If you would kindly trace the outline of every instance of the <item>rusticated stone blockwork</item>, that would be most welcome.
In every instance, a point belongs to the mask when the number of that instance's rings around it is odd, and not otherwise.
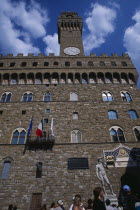
[[[114,192],[119,195],[122,184],[130,184],[138,193],[140,188],[140,184],[137,178],[139,177],[139,152],[133,160],[129,152],[125,153],[123,147],[129,151],[139,148],[140,136],[140,93],[136,86],[138,75],[135,68],[127,54],[120,56],[113,54],[109,56],[103,53],[100,57],[93,53],[88,56],[84,55],[82,40],[82,20],[77,13],[62,13],[59,19],[58,27],[60,47],[60,56],[39,54],[38,57],[31,53],[25,56],[21,53],[16,56],[9,54],[6,56],[0,56],[0,163],[0,196],[1,210],[6,210],[10,204],[17,205],[19,209],[24,210],[34,209],[36,196],[40,201],[40,205],[46,203],[48,209],[52,201],[63,200],[67,210],[70,205],[73,197],[76,193],[80,193],[83,198],[84,206],[88,199],[92,197],[93,187],[100,186],[100,182],[97,178],[95,169],[98,157],[103,157],[103,160],[107,162],[109,168],[107,175],[113,187]],[[80,169],[68,170],[68,160],[71,158],[87,158],[88,166],[86,169]],[[43,136],[36,139],[36,131],[37,127],[42,120],[44,133]],[[118,156],[111,156],[111,151],[115,151],[118,146],[122,147],[119,153],[114,153]],[[32,119],[32,128],[27,136],[31,117]],[[132,163],[127,168],[127,162]],[[137,182],[132,182],[132,176]],[[68,48],[66,52],[64,48]]]

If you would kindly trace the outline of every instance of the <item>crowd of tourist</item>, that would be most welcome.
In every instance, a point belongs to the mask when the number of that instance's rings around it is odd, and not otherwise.
[[[90,199],[87,202],[87,206],[83,206],[81,198],[82,197],[78,194],[76,194],[73,200],[73,202],[69,208],[69,210],[140,210],[140,198],[139,198],[131,192],[131,190],[129,186],[128,185],[124,185],[122,189],[121,195],[119,200],[119,204],[113,203],[108,199],[105,200],[104,197],[104,192],[102,188],[100,187],[96,187],[93,191],[94,196],[94,200]],[[51,204],[51,206],[50,210],[65,210],[63,201],[61,200],[59,200],[56,204],[54,203]],[[47,210],[47,208],[42,209],[40,210]]]
[[[119,202],[118,203],[120,204],[113,203],[108,199],[105,200],[104,196],[104,192],[102,188],[101,187],[97,187],[93,190],[94,200],[90,199],[87,202],[87,206],[84,206],[82,202],[82,200],[80,194],[76,194],[74,198],[73,197],[73,202],[69,208],[69,210],[140,210],[140,198],[135,195],[132,193],[130,188],[128,185],[124,185],[120,194]],[[57,203],[53,202],[52,203],[49,209],[49,210],[65,210],[64,204],[62,200],[58,200]],[[9,207],[8,210],[17,210],[19,209],[15,206],[9,205],[10,209]],[[44,204],[41,208],[40,210],[48,210],[48,208],[46,206],[46,204]]]

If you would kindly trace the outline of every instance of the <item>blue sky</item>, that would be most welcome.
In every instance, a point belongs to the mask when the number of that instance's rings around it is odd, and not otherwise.
[[[112,52],[120,55],[127,52],[130,56],[138,72],[140,73],[140,1],[138,0],[67,0],[0,0],[0,53],[4,55],[11,53],[15,55],[22,52],[25,56],[29,53],[33,53],[37,55],[40,52],[48,55],[49,52],[53,52],[57,55],[59,55],[59,47],[57,39],[57,19],[61,12],[66,11],[76,11],[83,19],[83,39],[85,54],[88,55],[92,52],[97,54],[106,53],[110,56]],[[138,86],[140,87],[140,81]]]

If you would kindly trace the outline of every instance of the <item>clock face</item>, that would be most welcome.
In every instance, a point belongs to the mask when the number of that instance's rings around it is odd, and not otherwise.
[[[81,52],[80,51],[78,48],[74,47],[69,47],[64,49],[64,53],[68,55],[77,55]]]

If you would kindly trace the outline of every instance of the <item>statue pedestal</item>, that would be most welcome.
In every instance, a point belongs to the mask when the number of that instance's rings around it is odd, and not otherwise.
[[[111,194],[105,194],[104,197],[104,201],[106,201],[106,199],[109,199],[111,203],[111,205],[114,204],[118,205],[118,200],[116,194],[115,196]]]

